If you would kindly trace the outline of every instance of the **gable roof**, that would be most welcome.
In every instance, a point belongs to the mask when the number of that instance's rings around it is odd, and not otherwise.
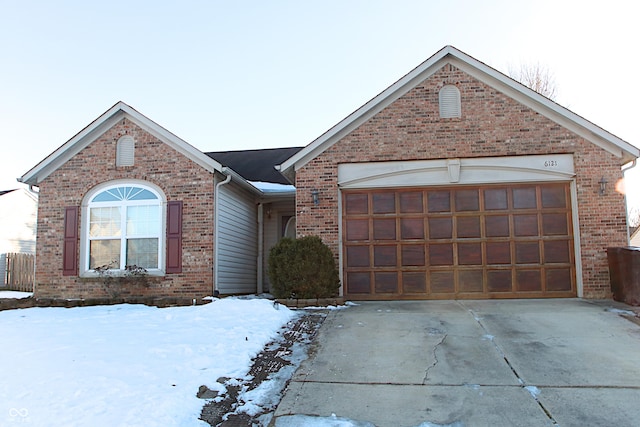
[[[301,150],[304,147],[290,147],[286,148],[248,150],[207,152],[205,154],[223,165],[231,168],[247,180],[254,182],[261,182],[283,184],[289,184],[286,178],[275,169],[275,167]]]
[[[632,145],[567,109],[500,72],[451,46],[446,46],[330,129],[280,165],[278,169],[293,182],[295,175],[295,171],[322,153],[345,136],[449,63],[480,81],[514,99],[594,144],[620,158],[620,165],[625,164],[639,157],[640,151]]]
[[[127,118],[169,146],[201,166],[211,172],[217,171],[225,174],[222,165],[208,156],[126,104],[120,101],[113,106],[21,177],[17,180],[30,185],[37,185],[58,168],[90,144],[122,118]]]

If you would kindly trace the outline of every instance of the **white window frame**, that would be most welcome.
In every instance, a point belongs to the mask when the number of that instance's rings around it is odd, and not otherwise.
[[[103,184],[88,192],[82,205],[82,217],[80,251],[80,257],[81,277],[96,277],[100,274],[90,267],[90,224],[90,209],[100,207],[117,207],[124,208],[121,213],[121,233],[120,240],[121,248],[119,265],[108,270],[110,275],[118,276],[126,273],[124,269],[126,262],[126,244],[127,240],[126,229],[126,208],[132,206],[141,206],[156,205],[148,200],[126,200],[115,202],[92,202],[96,196],[106,191],[120,187],[137,187],[152,192],[157,198],[157,204],[159,208],[160,224],[156,234],[145,236],[136,236],[136,238],[158,238],[158,268],[147,268],[147,274],[154,276],[161,276],[165,274],[166,230],[166,198],[161,189],[154,185],[144,181],[134,180],[118,180]]]

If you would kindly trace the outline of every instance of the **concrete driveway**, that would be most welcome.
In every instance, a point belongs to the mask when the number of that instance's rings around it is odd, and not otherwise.
[[[333,414],[352,420],[371,423],[377,427],[433,425],[474,426],[640,426],[640,326],[621,316],[613,307],[629,308],[614,302],[597,302],[575,299],[552,300],[423,301],[363,302],[356,306],[331,312],[320,330],[309,357],[296,372],[274,416],[274,425],[286,425],[294,414],[328,417]]]

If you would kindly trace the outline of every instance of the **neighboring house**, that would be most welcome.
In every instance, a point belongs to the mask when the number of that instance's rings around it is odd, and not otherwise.
[[[200,298],[218,291],[222,294],[260,292],[268,288],[265,271],[268,249],[284,235],[318,235],[333,250],[341,272],[343,296],[352,299],[414,299],[536,297],[608,297],[610,293],[605,247],[627,245],[627,229],[624,196],[614,191],[614,183],[622,177],[621,167],[640,156],[638,149],[453,47],[447,46],[304,148],[202,153],[121,101],[20,178],[22,182],[39,187],[36,298],[107,298],[102,270],[126,276],[126,266],[145,267],[150,280],[147,286],[137,287],[122,279],[121,293],[128,296]]]
[[[38,199],[38,194],[23,188],[12,190],[0,191],[0,286],[4,286],[6,277],[6,253],[14,253],[35,254],[36,244],[36,222]]]

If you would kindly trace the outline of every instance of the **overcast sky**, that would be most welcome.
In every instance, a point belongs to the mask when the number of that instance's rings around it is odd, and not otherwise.
[[[449,43],[471,56],[505,73],[523,63],[539,63],[553,72],[558,90],[557,102],[637,147],[640,143],[637,101],[640,97],[638,79],[638,45],[640,41],[637,7],[632,1],[564,1],[560,0],[512,1],[347,1],[190,1],[56,1],[0,0],[0,190],[18,187],[17,179],[118,101],[126,103],[202,151],[304,146]],[[630,194],[630,204],[640,204],[640,184],[637,195]]]

